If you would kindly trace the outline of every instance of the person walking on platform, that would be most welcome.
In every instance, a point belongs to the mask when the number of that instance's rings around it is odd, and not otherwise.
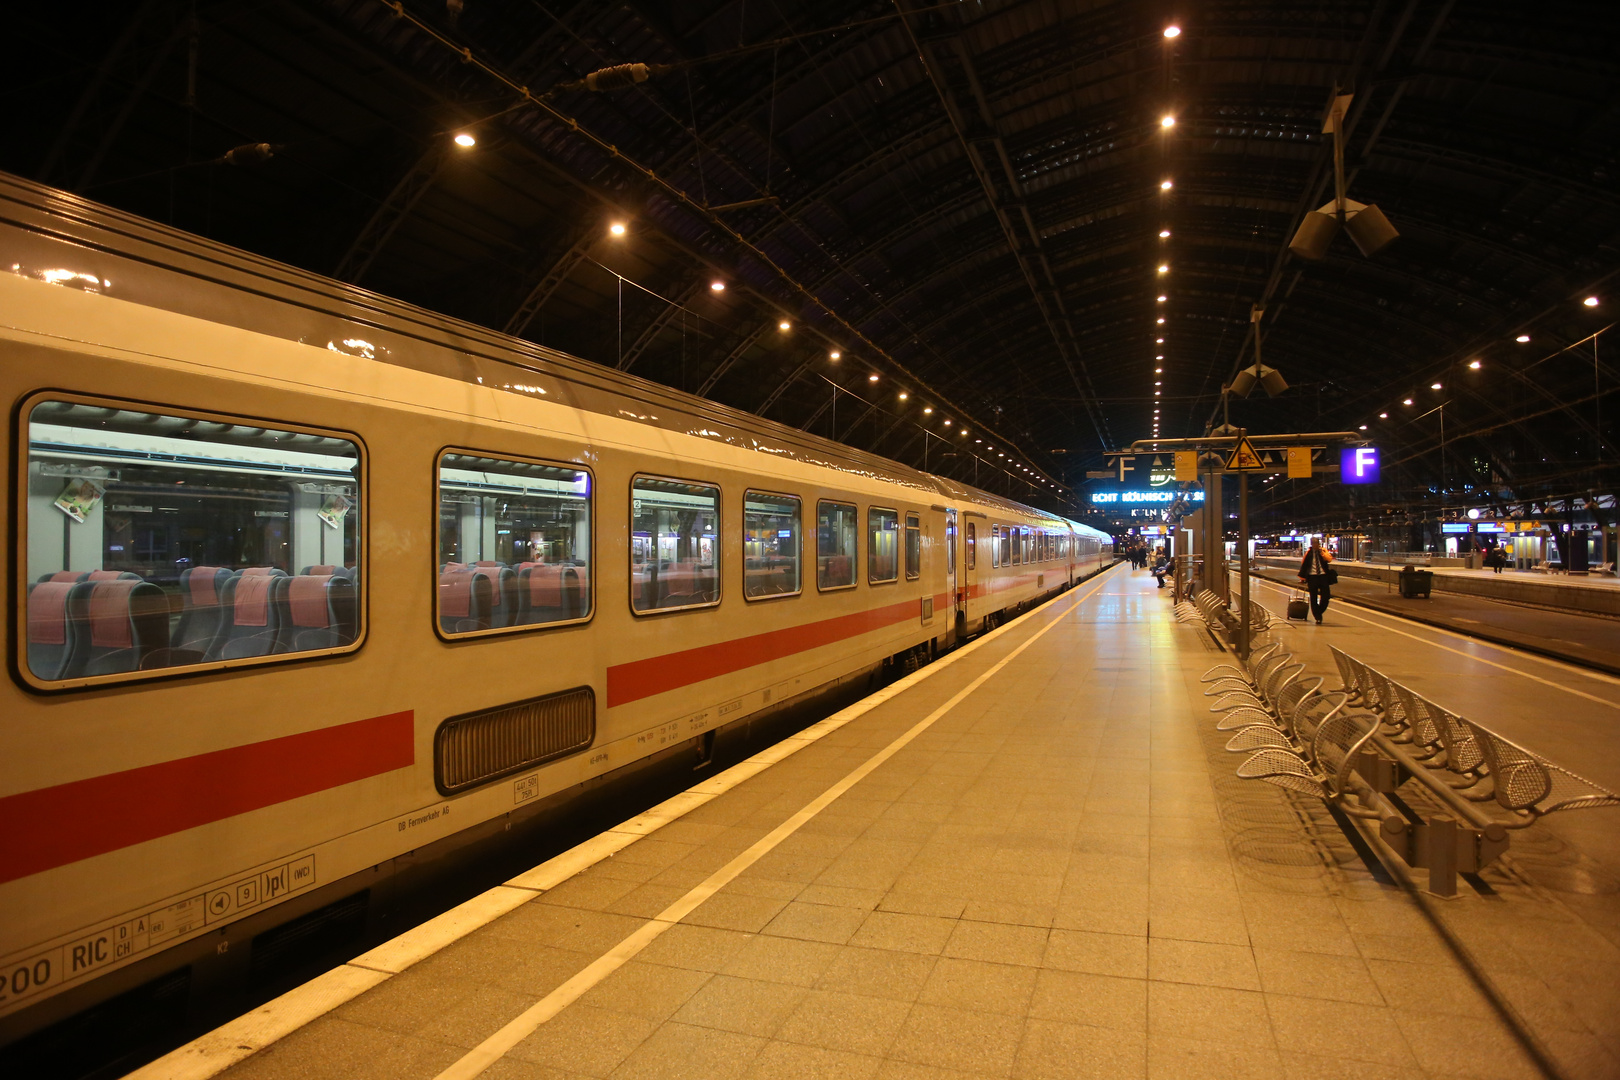
[[[1310,548],[1302,561],[1299,577],[1306,587],[1309,595],[1309,606],[1317,624],[1322,625],[1323,615],[1331,598],[1330,587],[1337,580],[1337,572],[1332,566],[1333,556],[1321,547],[1320,537],[1312,537]]]
[[[1497,574],[1501,574],[1508,562],[1504,549],[1499,545],[1494,545],[1487,555],[1485,562]]]

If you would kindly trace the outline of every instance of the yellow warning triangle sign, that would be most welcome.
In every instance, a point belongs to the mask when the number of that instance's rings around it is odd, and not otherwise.
[[[1247,437],[1243,437],[1228,457],[1224,467],[1229,471],[1239,471],[1262,470],[1265,466]]]

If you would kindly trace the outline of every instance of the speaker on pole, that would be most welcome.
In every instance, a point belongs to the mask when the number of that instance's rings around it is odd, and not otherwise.
[[[1400,235],[1383,213],[1374,205],[1365,205],[1352,212],[1347,211],[1351,204],[1347,202],[1346,230],[1364,257],[1371,257],[1380,251]]]
[[[1333,212],[1334,204],[1330,203],[1321,210],[1308,212],[1289,244],[1289,251],[1298,257],[1311,261],[1318,261],[1324,257],[1339,228],[1339,223]]]

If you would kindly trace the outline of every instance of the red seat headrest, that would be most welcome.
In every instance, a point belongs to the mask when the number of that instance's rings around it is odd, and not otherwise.
[[[319,576],[308,575],[292,578],[288,586],[290,615],[294,625],[307,628],[324,628],[330,625],[328,598],[327,590],[332,579],[331,575]]]
[[[236,579],[234,598],[233,623],[238,626],[263,627],[268,626],[269,594],[273,579],[266,574],[244,576]]]
[[[28,639],[31,644],[65,645],[67,629],[67,597],[74,585],[72,581],[52,581],[36,585],[29,593],[27,601]]]
[[[133,630],[130,607],[130,593],[144,583],[139,581],[99,581],[92,586],[89,604],[89,615],[92,647],[123,649],[133,646]]]

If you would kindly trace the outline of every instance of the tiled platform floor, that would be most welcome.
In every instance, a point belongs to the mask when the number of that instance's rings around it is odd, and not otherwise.
[[[435,1078],[549,993],[649,926],[649,922],[1055,621],[1056,625],[929,727],[695,909],[501,1056],[483,1075],[502,1079],[638,1078],[1285,1077],[1526,1077],[1543,1075],[1409,893],[1373,875],[1324,811],[1266,785],[1235,780],[1199,691],[1198,674],[1221,658],[1194,629],[1177,624],[1151,580],[1120,567],[1005,629],[972,653],[776,765],[239,1063],[230,1078]],[[1570,1076],[1614,1076],[1615,1032],[1594,1033],[1604,1018],[1551,1011],[1542,1030],[1565,1038]]]

